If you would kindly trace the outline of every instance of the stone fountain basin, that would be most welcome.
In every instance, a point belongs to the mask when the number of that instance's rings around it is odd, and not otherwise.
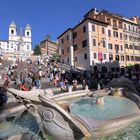
[[[36,98],[35,101],[39,103],[44,102],[43,104],[46,104],[46,106],[50,106],[51,109],[54,110],[62,115],[62,117],[68,120],[68,122],[74,124],[79,130],[83,130],[82,131],[85,136],[99,136],[109,134],[122,128],[130,124],[135,121],[140,119],[140,112],[136,104],[132,101],[128,99],[134,106],[128,113],[120,113],[119,116],[117,116],[107,119],[101,118],[103,119],[94,118],[94,116],[88,117],[90,116],[82,116],[82,115],[75,112],[73,112],[72,107],[74,102],[81,99],[82,98],[89,98],[92,100],[96,99],[95,98],[104,96],[109,94],[109,92],[98,96],[98,92],[95,92],[97,96],[95,97],[89,97],[89,93],[92,94],[92,92],[88,90],[80,90],[82,91],[77,91],[73,92],[58,94],[60,95],[55,95],[50,97],[44,96],[46,95],[41,95],[42,99],[37,96],[37,100]],[[66,107],[70,107],[71,112],[69,114],[66,110],[64,110],[68,108]],[[22,98],[26,98],[24,93],[19,96],[23,95],[22,96]],[[83,110],[83,114],[88,115],[88,113],[85,113]],[[104,93],[104,91],[100,90],[100,93]],[[34,100],[31,96],[31,98],[29,97],[32,100]],[[116,100],[118,100],[118,97],[116,97]],[[134,95],[134,99],[136,99],[135,97]],[[113,106],[113,105],[114,104],[110,105]],[[126,97],[121,97],[124,98]],[[94,104],[93,102],[92,105]]]
[[[118,100],[127,100],[125,103],[124,101],[124,107],[122,104],[121,109],[122,107],[120,114],[112,117],[104,118],[100,118],[100,119],[97,117],[94,118],[94,116],[90,117],[87,115],[86,117],[87,112],[84,113],[84,109],[82,112],[86,115],[82,116],[82,114],[77,114],[77,112],[73,112],[73,109],[71,108],[75,108],[74,103],[75,102],[80,100],[83,98],[83,99],[88,98],[93,98],[94,101],[95,97],[95,96],[91,97],[88,97],[88,92],[83,93],[79,92],[78,94],[78,92],[74,94],[73,95],[69,93],[67,94],[53,97],[58,103],[61,107],[65,109],[69,104],[71,112],[70,114],[74,117],[73,118],[82,123],[90,130],[93,135],[93,137],[96,137],[109,134],[119,130],[120,129],[125,127],[138,120],[140,120],[140,111],[138,107],[136,102],[133,102],[136,100],[137,102],[138,98],[137,96],[132,102],[131,98],[121,97],[116,97],[110,96]],[[100,94],[100,96],[96,95],[99,93],[95,92],[96,98],[97,97],[102,97],[107,95],[109,94]],[[125,109],[127,108],[126,102],[127,103],[128,100],[128,109],[129,109],[128,113]],[[103,106],[97,106],[99,110],[99,107],[102,111]],[[113,105],[116,106],[117,104]],[[106,100],[105,103],[106,105]],[[80,97],[81,99],[79,99]],[[86,110],[86,107],[85,108]],[[124,113],[123,111],[124,110]]]

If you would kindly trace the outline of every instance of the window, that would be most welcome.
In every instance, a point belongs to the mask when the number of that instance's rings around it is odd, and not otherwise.
[[[121,44],[120,49],[121,47],[121,51],[123,51],[123,46]]]
[[[92,31],[96,32],[95,31],[95,25],[92,25]]]
[[[115,44],[115,50],[119,50],[119,45]]]
[[[85,48],[83,47],[87,47],[87,40],[84,40],[82,43],[82,47]]]
[[[61,41],[62,45],[64,43],[64,39],[62,39]]]
[[[27,34],[28,37],[30,35],[28,31]]]
[[[135,28],[133,26],[133,32],[135,32]]]
[[[113,55],[111,54],[109,54],[109,59],[110,61],[113,60]]]
[[[67,47],[67,52],[69,52],[69,47]]]
[[[119,28],[122,28],[122,22],[119,21]]]
[[[69,63],[69,58],[67,58],[67,63]]]
[[[128,39],[128,35],[126,34],[124,36],[126,41]]]
[[[62,54],[64,54],[64,49],[62,49]]]
[[[120,33],[120,38],[122,41],[122,33]]]
[[[125,44],[125,48],[129,49],[128,48],[128,44]]]
[[[74,51],[78,50],[78,46],[76,44],[72,47],[74,47]]]
[[[29,49],[29,45],[27,45],[27,51]]]
[[[105,30],[102,26],[102,34],[105,34]]]
[[[112,44],[110,42],[108,45],[108,49],[113,49]]]
[[[83,33],[87,32],[86,31],[86,26],[83,26]]]
[[[93,39],[93,46],[96,46],[96,39]]]
[[[95,52],[94,54],[94,59],[98,58],[97,57],[97,54]]]
[[[131,61],[134,61],[134,57],[132,55],[131,57]]]
[[[117,60],[115,61],[119,61],[119,55],[116,55],[115,59]]]
[[[106,43],[103,39],[103,47],[105,48],[106,47]]]
[[[116,32],[116,38],[118,38],[118,32]]]
[[[116,33],[117,32],[113,31],[113,36],[116,37]]]
[[[106,59],[106,54],[104,54],[104,59]]]
[[[113,27],[117,27],[117,23],[116,20],[113,20]]]
[[[107,18],[107,22],[110,26],[111,24],[111,19]]]
[[[121,56],[121,61],[124,61],[124,56]]]
[[[11,30],[11,34],[14,34],[14,30]]]
[[[129,31],[131,31],[131,26],[129,24]]]
[[[127,30],[126,25],[125,23],[124,26],[124,30]]]
[[[134,48],[135,50],[139,50],[139,46],[136,46],[135,44]]]
[[[87,54],[84,54],[84,59],[87,59]]]
[[[133,49],[133,46],[131,45],[130,44],[129,49]]]
[[[74,32],[73,35],[73,39],[77,37],[77,32]]]
[[[111,37],[111,32],[112,31],[108,30],[108,36]]]
[[[133,36],[129,35],[129,40],[132,41],[132,37]]]
[[[115,44],[115,49],[117,54],[119,50],[119,45]]]
[[[69,39],[69,35],[67,35],[67,42]]]
[[[126,60],[129,61],[129,55],[126,55]]]

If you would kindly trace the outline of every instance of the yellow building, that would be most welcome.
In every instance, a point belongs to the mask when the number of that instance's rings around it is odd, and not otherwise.
[[[120,15],[111,13],[105,10],[103,10],[100,12],[95,9],[91,9],[86,15],[85,13],[83,20],[77,25],[73,28],[70,28],[63,33],[58,37],[59,46],[61,54],[61,59],[62,63],[66,63],[72,66],[86,68],[84,69],[89,69],[94,67],[95,66],[100,67],[105,66],[109,68],[114,67],[125,67],[131,64],[134,64],[139,63],[139,46],[138,37],[139,37],[137,21],[133,19],[134,20],[129,20],[125,18]],[[125,30],[125,26],[129,27],[129,23],[131,26],[131,30],[132,32]],[[130,39],[132,35],[132,37],[134,39],[126,40],[126,35],[130,37]],[[129,58],[132,58],[132,55],[135,59],[134,60]],[[131,50],[130,51],[130,47],[135,48]],[[126,44],[128,44],[128,49]]]
[[[62,63],[66,63],[72,66],[85,68],[86,69],[90,69],[92,66],[102,62],[103,63],[108,62],[109,60],[109,55],[107,51],[107,46],[106,42],[107,34],[107,28],[108,24],[104,22],[95,19],[87,18],[86,18],[77,25],[72,29],[69,29],[67,30],[62,34],[58,37],[58,40],[61,52],[61,59]],[[99,58],[99,55],[101,52],[102,54],[101,58]]]

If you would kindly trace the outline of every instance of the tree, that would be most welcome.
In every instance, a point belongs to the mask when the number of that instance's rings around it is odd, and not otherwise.
[[[52,54],[52,59],[55,61],[59,61],[60,57],[59,53],[57,52],[56,52]]]
[[[34,49],[34,55],[42,55],[41,49],[39,45],[37,44]]]

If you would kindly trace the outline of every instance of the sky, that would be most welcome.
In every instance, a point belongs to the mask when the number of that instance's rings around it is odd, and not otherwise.
[[[19,32],[21,26],[23,28],[23,32],[26,25],[26,24],[30,24],[32,28],[32,47],[33,47],[41,41],[45,39],[45,37],[47,34],[51,35],[51,40],[56,41],[58,36],[62,33],[69,28],[73,27],[80,22],[80,21],[87,12],[91,9],[96,7],[99,11],[105,9],[113,12],[118,13],[128,18],[136,15],[140,17],[140,0],[0,0],[0,40],[8,40],[8,28],[9,24],[13,21],[16,23],[18,31]]]

